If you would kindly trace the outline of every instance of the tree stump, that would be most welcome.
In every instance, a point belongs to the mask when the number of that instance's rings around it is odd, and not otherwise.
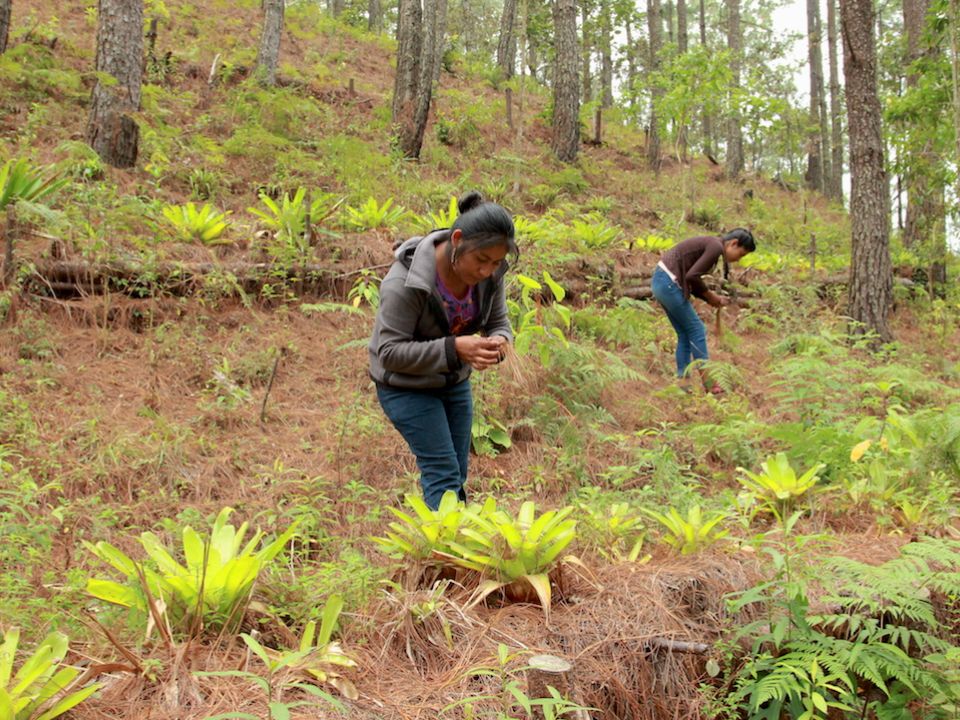
[[[572,702],[577,703],[574,690],[575,686],[573,678],[573,665],[565,659],[554,655],[541,654],[531,657],[528,663],[527,676],[527,696],[532,700],[552,697],[549,688],[553,687],[562,697]],[[577,710],[568,715],[576,720],[589,720],[589,714],[584,710]],[[537,707],[534,715],[539,718],[544,718],[541,708]]]

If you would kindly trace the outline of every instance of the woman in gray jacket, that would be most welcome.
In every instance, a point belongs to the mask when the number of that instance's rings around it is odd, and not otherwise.
[[[380,404],[416,457],[425,503],[436,510],[445,491],[454,491],[464,501],[472,423],[472,398],[469,377],[472,370],[484,370],[501,361],[512,334],[507,315],[504,282],[508,255],[518,256],[513,220],[503,206],[485,201],[478,192],[470,192],[458,202],[459,215],[451,227],[407,240],[395,250],[395,261],[380,286],[380,303],[369,347],[370,374],[375,383]]]

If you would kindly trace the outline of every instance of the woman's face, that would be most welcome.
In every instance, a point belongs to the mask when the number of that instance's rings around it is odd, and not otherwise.
[[[724,247],[724,255],[728,263],[732,263],[737,262],[743,258],[749,252],[745,247],[740,246],[739,241],[734,239],[728,242]]]
[[[489,246],[480,249],[465,251],[457,251],[463,241],[459,229],[454,231],[451,240],[456,259],[452,267],[457,276],[468,285],[474,285],[490,277],[502,264],[508,252],[507,244],[501,244]]]

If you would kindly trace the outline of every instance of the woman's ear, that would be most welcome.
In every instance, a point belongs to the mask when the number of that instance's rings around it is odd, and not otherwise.
[[[461,229],[457,228],[451,231],[450,238],[451,242],[458,245],[462,237],[462,233]]]

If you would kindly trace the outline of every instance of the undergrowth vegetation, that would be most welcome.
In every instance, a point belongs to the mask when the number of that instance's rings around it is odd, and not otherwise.
[[[849,264],[847,219],[831,207],[764,181],[706,182],[708,167],[690,163],[702,193],[692,210],[670,165],[658,176],[632,167],[643,137],[609,110],[607,144],[584,148],[578,165],[560,166],[545,149],[547,93],[530,86],[521,137],[506,128],[497,72],[479,58],[456,55],[442,74],[435,117],[421,164],[403,160],[390,142],[390,41],[324,14],[315,3],[290,3],[287,28],[302,50],[280,69],[287,82],[266,89],[247,73],[255,52],[245,41],[226,46],[212,86],[199,45],[214,36],[244,37],[260,18],[256,2],[201,6],[155,2],[152,9],[183,20],[161,27],[174,60],[147,68],[140,166],[129,172],[108,168],[81,141],[91,47],[86,7],[68,0],[60,45],[39,42],[61,32],[60,21],[42,12],[0,58],[0,101],[12,109],[1,134],[0,205],[22,225],[0,305],[0,718],[103,717],[104,707],[203,717],[349,716],[392,719],[427,712],[448,717],[570,717],[592,704],[616,718],[668,697],[671,713],[721,718],[957,718],[960,705],[960,389],[957,288],[933,296],[917,284],[898,283],[894,342],[874,351],[872,339],[849,334],[836,275]],[[468,502],[447,495],[436,512],[420,501],[415,465],[377,405],[365,369],[366,343],[394,240],[452,224],[458,194],[475,186],[514,213],[521,256],[508,275],[508,306],[516,341],[502,366],[473,376],[475,415]],[[753,226],[761,246],[732,275],[736,303],[708,320],[712,358],[705,370],[723,394],[682,387],[672,377],[673,330],[646,291],[659,254],[684,237],[737,225]],[[587,702],[527,682],[535,651],[576,656]],[[73,296],[46,273],[56,260],[123,273],[109,282],[82,273]],[[895,264],[916,269],[920,259],[894,241]],[[608,640],[619,655],[606,665],[589,663]]]

